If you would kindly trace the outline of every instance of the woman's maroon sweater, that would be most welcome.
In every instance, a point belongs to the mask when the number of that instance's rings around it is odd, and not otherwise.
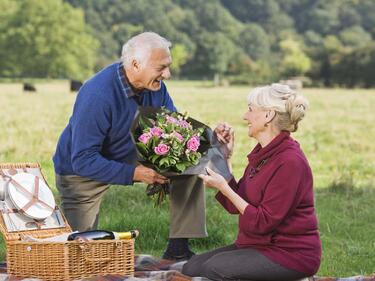
[[[239,214],[239,227],[237,239],[235,243],[240,249],[250,247],[258,250],[270,259],[284,267],[304,273],[313,275],[318,271],[321,257],[321,245],[314,205],[313,182],[312,173],[309,165],[297,142],[291,138],[289,132],[282,132],[263,149],[259,143],[248,156],[249,163],[242,177],[238,183],[233,179],[229,184],[239,196],[249,203],[242,216],[233,203],[220,192],[216,195],[217,199],[229,213]]]

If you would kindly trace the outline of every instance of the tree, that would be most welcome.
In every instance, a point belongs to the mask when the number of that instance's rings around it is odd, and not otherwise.
[[[361,23],[361,25],[364,29],[372,34],[373,38],[375,38],[375,2],[372,0],[360,0],[362,1],[358,1],[358,5],[357,10],[361,16],[362,25]]]
[[[137,34],[142,32],[144,29],[144,27],[140,25],[136,25],[125,23],[121,23],[119,24],[114,24],[111,29],[111,31],[113,38],[120,44],[116,44],[119,51],[124,43],[133,36]],[[117,55],[120,52],[116,52]]]
[[[14,64],[16,53],[9,53],[16,42],[26,43],[15,38],[21,29],[19,23],[26,25],[22,19],[18,20],[19,31],[10,25],[9,15],[14,15],[14,6],[35,6],[45,13],[41,3],[48,3],[46,9],[54,10],[51,3],[69,3],[74,7],[83,9],[86,23],[90,26],[89,33],[100,42],[99,51],[95,57],[95,71],[118,58],[123,44],[132,35],[145,31],[155,31],[169,40],[175,45],[184,46],[185,52],[178,47],[174,50],[175,62],[172,67],[174,73],[192,78],[210,77],[215,74],[228,75],[228,66],[230,65],[230,75],[235,76],[249,72],[248,67],[253,74],[262,71],[262,77],[277,79],[281,70],[290,73],[305,71],[300,65],[308,65],[306,55],[310,60],[311,66],[306,74],[317,80],[324,78],[326,85],[331,85],[334,65],[340,61],[342,56],[375,40],[375,0],[369,0],[232,0],[92,0],[88,1],[76,0],[27,1],[23,0],[0,0],[0,42],[1,74],[17,73],[23,75],[19,68],[19,64]],[[207,42],[220,33],[225,39],[215,39],[234,49],[213,60],[219,49],[229,49]],[[73,21],[70,15],[58,9],[60,14],[51,12],[63,26],[57,28],[58,33]],[[280,42],[288,40],[292,37],[297,42],[299,51],[286,54],[286,49],[280,50]],[[37,70],[42,63],[41,54],[28,52],[27,56],[21,53],[22,61],[27,57],[33,57],[38,63],[29,64],[28,69],[35,67]],[[30,20],[26,34],[35,33],[42,38],[31,26],[38,26],[42,20]],[[337,49],[326,48],[327,42],[336,43]],[[286,66],[295,65],[291,69],[273,67],[282,63]],[[37,47],[39,43],[23,34],[24,41],[30,40]],[[51,15],[43,16],[35,13],[34,18],[47,18]],[[178,65],[180,56],[185,53],[182,57],[187,61]],[[70,21],[64,22],[60,21],[61,15]],[[75,41],[71,39],[63,39],[63,43]],[[213,53],[207,49],[207,45],[212,46]],[[81,34],[87,34],[86,30],[81,29]],[[216,70],[227,68],[224,72]],[[228,64],[229,55],[233,56]],[[219,67],[224,60],[224,67]],[[47,34],[51,39],[55,36]],[[76,26],[68,27],[74,30]]]
[[[321,48],[323,45],[323,39],[321,35],[313,31],[309,30],[304,33],[304,41],[306,46],[308,46],[308,48]]]
[[[345,4],[340,6],[339,11],[339,15],[340,25],[342,29],[348,28],[356,25],[360,25],[361,23],[361,17],[357,11],[348,3]]]
[[[178,76],[180,72],[181,68],[187,61],[189,57],[189,55],[185,46],[181,44],[176,44],[172,46],[172,48],[171,53],[173,62],[171,66],[172,74]]]
[[[339,37],[340,41],[342,42],[344,46],[352,47],[354,48],[363,46],[367,44],[372,40],[371,35],[372,34],[367,33],[362,27],[357,25],[358,26],[353,26],[346,29],[340,32]]]
[[[82,10],[72,8],[70,5],[59,0],[22,1],[17,0],[15,8],[2,28],[3,30],[0,40],[0,59],[2,63],[0,75],[23,77],[52,77],[50,78],[70,77],[80,79],[85,78],[92,73],[95,60],[95,52],[98,42],[87,33]]]
[[[204,31],[211,32],[220,32],[224,34],[233,41],[237,41],[239,36],[239,31],[243,29],[243,24],[230,13],[226,8],[222,6],[219,0],[200,0],[188,1],[180,0],[178,1],[174,1],[179,3],[185,10],[189,10],[194,12],[196,21],[200,28],[195,36],[191,33],[190,33],[196,40],[200,33]]]
[[[278,1],[272,0],[222,0],[223,5],[229,9],[233,15],[234,15],[243,22],[248,23],[256,23],[260,25],[265,30],[269,33],[274,35],[274,36],[282,30],[286,29],[293,28],[293,22],[289,16],[281,10]]]
[[[363,47],[354,50],[348,54],[344,56],[342,56],[340,61],[334,65],[333,73],[334,75],[333,79],[337,84],[348,87],[353,87],[357,86],[364,87],[375,87],[375,81],[373,77],[373,73],[375,69],[375,44],[370,44]]]
[[[203,74],[214,75],[215,81],[219,81],[221,75],[225,73],[228,69],[229,64],[234,55],[237,48],[230,39],[227,38],[224,34],[219,32],[213,33],[205,32],[201,34],[197,49],[198,51],[196,54],[195,62],[199,67],[200,72]]]
[[[315,1],[310,1],[309,7],[307,8],[305,12],[301,14],[298,18],[297,25],[299,31],[313,30],[319,34],[324,35],[335,33],[339,28],[340,24],[339,17],[339,9],[340,3],[336,0],[327,1],[323,0],[317,0]]]
[[[262,27],[256,24],[248,24],[240,34],[240,44],[242,48],[251,59],[255,60],[263,59],[267,57],[270,51],[270,46],[267,35],[262,28]]]
[[[9,0],[2,0],[0,3],[0,62],[1,60],[0,67],[0,75],[8,77],[12,76],[12,75],[17,68],[17,66],[13,64],[13,61],[8,58],[9,55],[14,57],[17,54],[11,53],[7,49],[6,43],[7,37],[7,31],[9,23],[16,13],[18,7],[16,2]]]
[[[324,82],[324,86],[328,87],[332,86],[333,80],[334,71],[333,69],[335,66],[342,58],[347,52],[347,51],[338,39],[334,35],[329,35],[324,38],[323,48],[320,49],[315,59],[321,62],[319,70],[318,78],[322,78]]]
[[[311,66],[311,62],[309,58],[303,51],[300,46],[298,42],[291,39],[287,39],[280,42],[280,48],[283,54],[283,58],[281,62],[281,73],[287,77],[292,76],[303,75],[309,70]]]

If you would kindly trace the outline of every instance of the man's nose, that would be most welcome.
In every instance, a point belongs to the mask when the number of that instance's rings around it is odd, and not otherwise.
[[[165,79],[169,79],[171,76],[170,68],[168,67],[164,69],[162,75],[163,78]]]

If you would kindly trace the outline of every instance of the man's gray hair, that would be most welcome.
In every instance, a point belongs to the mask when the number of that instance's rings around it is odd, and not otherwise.
[[[173,45],[168,40],[156,33],[152,32],[145,32],[135,36],[131,38],[123,45],[122,50],[121,59],[125,67],[130,66],[133,59],[137,60],[140,64],[144,65],[148,60],[150,56],[153,49],[168,49]]]

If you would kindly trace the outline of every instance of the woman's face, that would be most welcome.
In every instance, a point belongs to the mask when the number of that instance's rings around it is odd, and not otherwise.
[[[249,137],[252,137],[256,139],[259,134],[260,133],[266,130],[266,129],[265,125],[267,121],[266,118],[267,111],[266,111],[261,108],[251,104],[248,105],[248,110],[244,115],[243,119],[247,121],[248,123],[248,128],[249,126],[248,133]]]

